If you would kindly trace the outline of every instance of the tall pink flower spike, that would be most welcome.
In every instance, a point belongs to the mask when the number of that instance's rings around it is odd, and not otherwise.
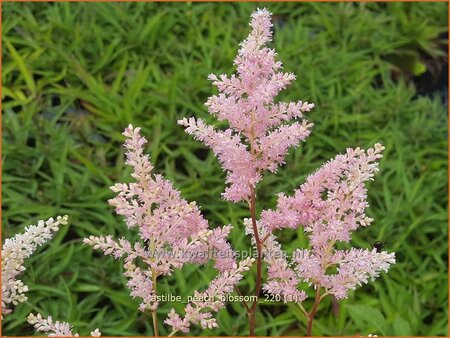
[[[381,153],[384,147],[378,143],[366,152],[360,148],[348,149],[345,155],[338,155],[331,161],[325,164],[313,174],[307,178],[306,182],[297,189],[292,197],[287,197],[283,194],[279,195],[276,210],[267,210],[262,212],[261,224],[272,230],[286,227],[295,228],[302,224],[305,231],[309,234],[311,250],[295,250],[293,257],[293,261],[298,280],[307,282],[317,287],[324,287],[325,293],[334,295],[338,299],[347,298],[348,290],[354,290],[356,286],[368,282],[368,279],[378,277],[381,271],[387,272],[390,265],[395,263],[395,254],[383,251],[359,249],[341,250],[335,250],[333,247],[336,242],[349,242],[351,233],[360,226],[368,226],[373,220],[365,215],[365,210],[368,206],[366,199],[368,194],[364,184],[366,180],[373,180],[374,173],[378,171],[378,160],[382,157]],[[277,293],[277,289],[271,286],[274,280],[280,279],[271,266],[269,270],[269,281],[264,288],[270,293]],[[326,271],[333,266],[337,266],[337,274],[331,274]]]
[[[295,74],[282,72],[282,63],[275,60],[276,52],[264,45],[272,41],[271,14],[267,9],[260,9],[253,13],[250,25],[252,29],[250,35],[241,43],[241,47],[234,61],[237,68],[237,75],[210,75],[209,78],[218,89],[220,94],[211,96],[206,103],[209,112],[221,121],[227,120],[230,127],[222,131],[206,124],[201,119],[189,118],[179,119],[178,123],[186,127],[186,131],[202,142],[213,150],[227,174],[226,181],[229,185],[222,196],[227,200],[237,202],[250,199],[251,190],[262,178],[262,173],[267,170],[275,173],[279,165],[284,164],[284,159],[291,146],[296,146],[309,135],[312,124],[306,121],[287,123],[293,119],[301,119],[304,112],[310,111],[315,105],[307,102],[272,102],[278,93],[289,85],[295,78]]]
[[[156,283],[159,277],[170,274],[175,269],[181,269],[185,263],[206,264],[210,258],[215,259],[215,266],[219,271],[219,275],[210,286],[218,296],[225,295],[233,291],[233,287],[242,277],[242,272],[248,270],[252,263],[250,259],[235,263],[234,252],[226,239],[231,229],[230,225],[211,230],[195,202],[188,203],[172,185],[160,175],[152,173],[153,167],[148,155],[144,155],[144,145],[148,142],[140,134],[140,128],[134,128],[130,125],[123,134],[127,138],[125,145],[127,158],[126,163],[133,168],[132,177],[137,180],[131,183],[117,183],[111,189],[118,195],[108,202],[116,208],[116,213],[125,217],[126,224],[130,228],[137,227],[142,241],[132,244],[124,238],[114,241],[111,236],[89,237],[83,242],[116,258],[125,257],[125,275],[128,279],[128,286],[131,290],[131,295],[142,299],[140,310],[151,310],[154,317],[154,326],[157,331],[156,310],[158,305]],[[191,323],[198,324],[205,328],[218,326],[211,314],[225,305],[223,303],[187,305],[185,320],[181,320],[182,326],[178,325],[177,316],[172,310],[166,323],[174,326],[174,332],[179,331],[187,332]],[[146,264],[146,268],[139,267],[136,260]]]

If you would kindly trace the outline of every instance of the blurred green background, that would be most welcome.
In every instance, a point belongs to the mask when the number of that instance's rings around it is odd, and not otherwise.
[[[296,150],[292,150],[278,175],[268,175],[258,190],[258,209],[275,207],[275,193],[283,191],[289,194],[322,163],[349,147],[369,147],[379,140],[387,148],[375,181],[369,183],[369,215],[376,220],[371,227],[354,232],[353,246],[366,248],[379,239],[388,251],[395,251],[398,263],[387,274],[350,294],[350,298],[333,307],[329,298],[320,305],[314,328],[314,335],[448,335],[447,152],[448,135],[447,124],[447,3],[172,3],[3,3],[2,87],[3,238],[11,236],[40,219],[61,214],[70,215],[70,225],[60,230],[55,239],[27,261],[23,279],[30,287],[28,303],[21,304],[3,320],[3,335],[30,335],[34,333],[25,316],[32,310],[74,324],[75,331],[85,335],[98,326],[104,335],[152,335],[151,315],[137,311],[138,301],[130,298],[121,262],[105,256],[80,243],[84,236],[106,234],[136,239],[106,201],[114,195],[107,187],[118,181],[129,181],[130,170],[124,164],[121,132],[130,123],[141,127],[149,143],[147,149],[157,170],[171,180],[187,200],[196,200],[212,226],[230,223],[234,225],[231,241],[237,250],[250,246],[243,234],[242,218],[250,216],[244,204],[232,205],[220,199],[225,176],[213,154],[176,125],[177,119],[192,115],[213,121],[202,104],[215,90],[207,79],[208,73],[231,73],[239,42],[249,34],[249,14],[263,5],[274,13],[275,46],[286,71],[297,73],[299,79],[280,95],[280,99],[314,101],[317,107],[306,117],[315,124],[312,135]],[[297,306],[262,301],[257,319],[259,335],[305,335],[305,320]],[[203,288],[216,272],[210,267],[186,266],[158,283],[159,292],[185,296]],[[247,335],[247,318],[240,303],[232,303],[218,313],[219,330],[192,332],[198,335]],[[301,230],[278,233],[288,252],[307,244]],[[172,306],[181,311],[183,304],[164,304],[159,308],[160,334],[169,333],[161,323]],[[254,290],[252,277],[248,274],[240,286],[244,291]],[[310,308],[312,300],[306,300],[305,308]]]

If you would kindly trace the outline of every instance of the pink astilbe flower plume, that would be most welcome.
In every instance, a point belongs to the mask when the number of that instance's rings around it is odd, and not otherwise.
[[[235,254],[227,240],[231,227],[227,225],[221,228],[209,229],[208,223],[203,217],[195,202],[188,203],[172,185],[160,175],[152,173],[153,167],[148,155],[144,154],[144,146],[147,141],[140,134],[140,128],[134,128],[130,125],[123,133],[126,138],[125,147],[127,156],[126,163],[134,169],[131,175],[137,181],[130,183],[117,183],[111,189],[118,195],[108,202],[115,207],[116,214],[124,216],[128,227],[138,229],[142,241],[132,244],[124,238],[113,240],[111,236],[88,237],[84,242],[116,258],[125,257],[125,275],[128,279],[128,285],[132,296],[141,298],[140,311],[149,310],[155,313],[158,304],[156,290],[157,277],[171,274],[174,269],[181,269],[185,263],[206,264],[210,258],[214,260],[216,268],[219,272],[218,278],[222,279],[228,276],[239,276],[229,281],[229,285],[239,282],[242,262],[237,264],[234,258]],[[187,328],[190,322],[203,325],[203,321],[194,316],[190,316],[186,310]],[[230,293],[232,288],[221,289],[221,293]],[[167,322],[173,324],[177,317],[172,316],[174,320]],[[202,310],[201,303],[196,309]],[[214,322],[212,318],[208,317],[210,323]],[[146,267],[142,268],[142,262]]]
[[[326,294],[332,294],[338,299],[346,298],[349,290],[353,290],[359,285],[377,277],[381,271],[387,272],[390,265],[395,263],[395,254],[363,249],[335,250],[334,245],[337,241],[346,242],[350,241],[351,232],[355,231],[359,226],[368,226],[373,220],[365,215],[365,210],[368,206],[365,182],[373,179],[374,174],[378,171],[378,161],[382,156],[383,146],[376,143],[374,147],[365,151],[359,148],[347,150],[346,154],[338,155],[307,178],[306,182],[297,189],[292,197],[288,197],[283,194],[279,196],[276,210],[267,210],[262,212],[261,223],[272,231],[283,227],[295,228],[302,225],[309,236],[311,249],[295,250],[293,257],[294,269],[299,281],[305,281],[318,287],[324,288]],[[276,277],[276,271],[269,269],[269,282],[264,289],[271,291],[270,280]],[[337,273],[329,273],[331,267],[336,267]]]
[[[267,170],[275,172],[280,165],[284,164],[284,159],[290,147],[296,146],[309,135],[312,124],[305,121],[289,123],[293,119],[302,118],[304,112],[310,111],[315,105],[307,102],[274,102],[275,97],[295,79],[295,74],[282,72],[282,63],[276,60],[276,52],[265,45],[272,41],[272,32],[271,13],[264,8],[253,12],[250,25],[252,29],[248,37],[241,43],[241,47],[234,61],[238,72],[229,77],[223,74],[218,76],[212,74],[208,77],[218,89],[220,94],[211,96],[206,102],[209,112],[220,120],[227,120],[230,127],[224,131],[218,130],[204,123],[201,119],[185,118],[177,122],[186,127],[186,131],[202,142],[213,150],[227,174],[226,181],[229,185],[222,196],[229,201],[236,202],[249,199],[252,190],[262,178],[262,173]]]
[[[326,294],[332,294],[338,299],[343,299],[348,297],[348,291],[353,290],[365,283],[378,277],[382,271],[387,272],[390,266],[395,263],[395,254],[384,251],[378,253],[376,249],[369,250],[353,248],[349,250],[330,250],[330,253],[324,252],[301,250],[294,252],[294,261],[296,265],[296,270],[301,279],[320,287],[324,288]],[[337,273],[333,274],[327,274],[327,269],[334,266],[337,266]]]

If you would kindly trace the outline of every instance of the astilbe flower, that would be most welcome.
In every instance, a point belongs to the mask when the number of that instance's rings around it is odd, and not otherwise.
[[[14,237],[6,239],[2,248],[2,314],[6,314],[13,311],[8,307],[28,300],[25,294],[29,287],[16,277],[27,269],[23,265],[26,258],[30,257],[37,248],[47,242],[59,228],[62,225],[66,225],[68,221],[68,215],[62,217],[58,215],[57,219],[50,218],[46,221],[40,220],[37,225],[31,225],[26,227],[24,233],[15,235]]]
[[[77,333],[72,333],[72,327],[69,323],[65,322],[53,321],[52,317],[48,316],[47,318],[43,318],[41,314],[39,313],[35,315],[31,313],[28,316],[27,321],[35,327],[36,331],[41,332],[48,333],[48,337],[77,337],[80,335]],[[100,337],[101,333],[98,328],[93,331],[89,334],[93,337]]]
[[[332,294],[338,299],[347,298],[349,290],[353,290],[359,285],[379,276],[381,271],[387,272],[390,265],[395,263],[395,254],[382,251],[353,248],[349,250],[335,250],[334,246],[337,241],[344,242],[349,242],[351,233],[360,226],[368,226],[373,220],[365,215],[365,210],[368,206],[365,182],[373,179],[374,174],[378,171],[378,161],[382,156],[383,145],[376,144],[366,152],[360,148],[348,149],[345,155],[338,155],[307,178],[306,182],[297,189],[292,197],[288,197],[283,194],[278,195],[277,209],[262,211],[261,223],[260,227],[272,230],[283,228],[295,228],[302,225],[309,236],[311,249],[299,249],[294,252],[293,259],[294,269],[298,282],[303,281],[313,284],[316,288],[324,288],[326,294]],[[265,290],[270,293],[278,293],[276,286],[270,281],[278,278],[277,269],[269,269],[269,281],[265,286]],[[330,272],[333,267],[338,268],[336,273]]]
[[[225,271],[220,274],[212,281],[204,292],[195,291],[193,297],[193,301],[185,307],[185,317],[182,318],[172,309],[164,323],[172,326],[171,336],[180,331],[185,333],[189,331],[190,323],[199,324],[203,329],[210,328],[214,328],[218,326],[216,319],[212,317],[212,312],[216,312],[225,306],[225,300],[226,295],[232,293],[234,288],[243,277],[243,272],[248,271],[255,259],[251,258],[246,258],[237,264],[235,262],[233,266],[229,271]]]
[[[178,123],[186,127],[186,131],[202,142],[213,150],[227,174],[226,181],[229,185],[223,194],[224,199],[234,202],[249,200],[252,190],[262,178],[262,173],[267,170],[274,172],[284,163],[284,159],[290,147],[296,146],[309,135],[312,124],[304,120],[300,122],[291,122],[291,120],[303,118],[303,113],[312,110],[314,104],[306,102],[274,102],[275,97],[295,79],[295,74],[282,72],[282,63],[276,60],[276,51],[266,46],[272,39],[271,13],[264,8],[254,12],[250,23],[251,31],[249,35],[243,42],[234,63],[238,72],[228,77],[224,74],[217,76],[212,74],[208,77],[218,89],[220,94],[211,96],[206,102],[209,112],[221,121],[227,120],[230,128],[218,130],[199,119],[191,118],[179,119]]]
[[[373,220],[364,214],[368,205],[365,182],[372,179],[377,170],[383,148],[379,143],[366,152],[359,148],[347,150],[346,154],[337,156],[318,170],[290,197],[280,193],[276,210],[263,210],[260,221],[256,220],[256,186],[266,170],[273,172],[282,164],[289,148],[297,145],[309,135],[312,124],[302,120],[304,113],[310,111],[315,105],[307,102],[275,102],[276,95],[295,79],[295,74],[281,72],[282,64],[276,60],[276,51],[266,46],[272,39],[271,14],[265,8],[252,13],[251,33],[242,43],[234,62],[238,73],[230,76],[210,74],[209,78],[218,89],[219,93],[210,97],[206,103],[210,114],[229,124],[228,129],[220,130],[204,123],[201,119],[187,118],[177,121],[191,134],[213,150],[227,175],[226,180],[228,185],[222,197],[232,202],[247,201],[250,207],[251,219],[244,219],[246,233],[251,235],[257,254],[257,274],[255,295],[259,295],[263,259],[268,266],[268,278],[263,287],[263,291],[283,300],[297,302],[308,319],[308,334],[311,334],[311,326],[318,303],[328,293],[339,299],[347,297],[349,291],[377,276],[395,262],[395,254],[361,249],[335,250],[335,242],[349,242],[351,233],[361,226],[368,226]],[[296,228],[300,225],[309,236],[310,249],[296,250],[292,259],[286,257],[273,232],[282,228]],[[301,282],[313,284],[316,290],[316,300],[310,314],[300,304],[306,297],[305,292],[298,290]],[[250,333],[254,334],[256,302],[254,302],[248,311]]]
[[[263,290],[279,299],[285,303],[290,302],[301,303],[306,297],[306,292],[298,290],[298,285],[300,281],[296,273],[292,267],[292,263],[288,261],[288,258],[286,254],[282,249],[280,244],[269,228],[263,223],[258,220],[257,225],[259,237],[264,239],[262,252],[264,261],[268,264],[268,281],[263,285]],[[244,222],[246,233],[251,236],[252,243],[255,247],[256,245],[251,219],[245,218]]]
[[[214,259],[216,268],[219,272],[218,280],[226,281],[225,285],[235,285],[242,277],[241,273],[248,262],[236,264],[233,251],[226,239],[231,229],[230,224],[221,228],[209,229],[208,223],[203,217],[195,202],[188,203],[172,185],[160,175],[152,173],[153,167],[148,156],[142,152],[147,141],[140,134],[140,128],[134,128],[130,125],[123,133],[127,138],[125,145],[127,159],[126,163],[133,168],[132,176],[137,182],[115,184],[111,189],[118,195],[108,202],[114,206],[117,214],[123,215],[129,228],[137,227],[142,241],[132,244],[124,238],[114,241],[111,236],[89,237],[84,242],[116,258],[125,257],[125,275],[128,279],[128,285],[131,290],[131,295],[142,299],[140,310],[150,310],[154,313],[158,305],[156,294],[156,279],[161,276],[170,274],[175,269],[181,269],[184,264],[189,263],[206,264],[210,258]],[[196,315],[190,312],[191,308],[187,308],[182,331],[187,332],[190,322],[204,326],[214,326],[215,321],[211,318],[207,304],[194,304]],[[229,287],[216,288],[218,293],[228,293],[232,291]],[[167,321],[168,325],[176,322],[172,313]],[[137,262],[139,260],[148,267],[142,269]],[[202,310],[206,313],[201,320],[199,316]],[[216,312],[219,306],[209,307]]]

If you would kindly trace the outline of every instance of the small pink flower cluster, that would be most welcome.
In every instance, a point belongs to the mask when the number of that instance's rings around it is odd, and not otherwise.
[[[43,318],[41,314],[33,315],[35,314],[30,313],[27,319],[28,323],[32,324],[38,332],[43,332],[48,333],[48,337],[79,337],[78,333],[73,334],[72,329],[70,324],[66,322],[53,321],[52,317],[48,316],[47,318]],[[91,332],[91,337],[100,337],[101,333],[98,328]]]
[[[262,222],[258,221],[257,224],[259,237],[265,239],[263,243],[263,258],[268,266],[268,279],[262,289],[267,293],[275,296],[279,296],[284,303],[291,302],[300,303],[307,298],[306,293],[303,291],[298,290],[299,279],[295,271],[291,268],[291,264],[285,254],[272,231]],[[251,236],[252,244],[256,245],[255,237],[253,231],[251,219],[245,218],[244,222],[246,234]]]
[[[216,319],[212,317],[212,312],[216,312],[225,306],[224,298],[226,294],[232,293],[234,288],[243,277],[243,273],[249,270],[255,259],[247,258],[234,265],[232,269],[224,272],[220,274],[210,283],[208,289],[201,293],[195,291],[193,297],[193,301],[185,307],[185,316],[183,319],[172,309],[164,323],[172,326],[171,336],[180,331],[185,333],[189,332],[190,323],[199,324],[204,329],[208,328],[210,329],[218,326]]]

